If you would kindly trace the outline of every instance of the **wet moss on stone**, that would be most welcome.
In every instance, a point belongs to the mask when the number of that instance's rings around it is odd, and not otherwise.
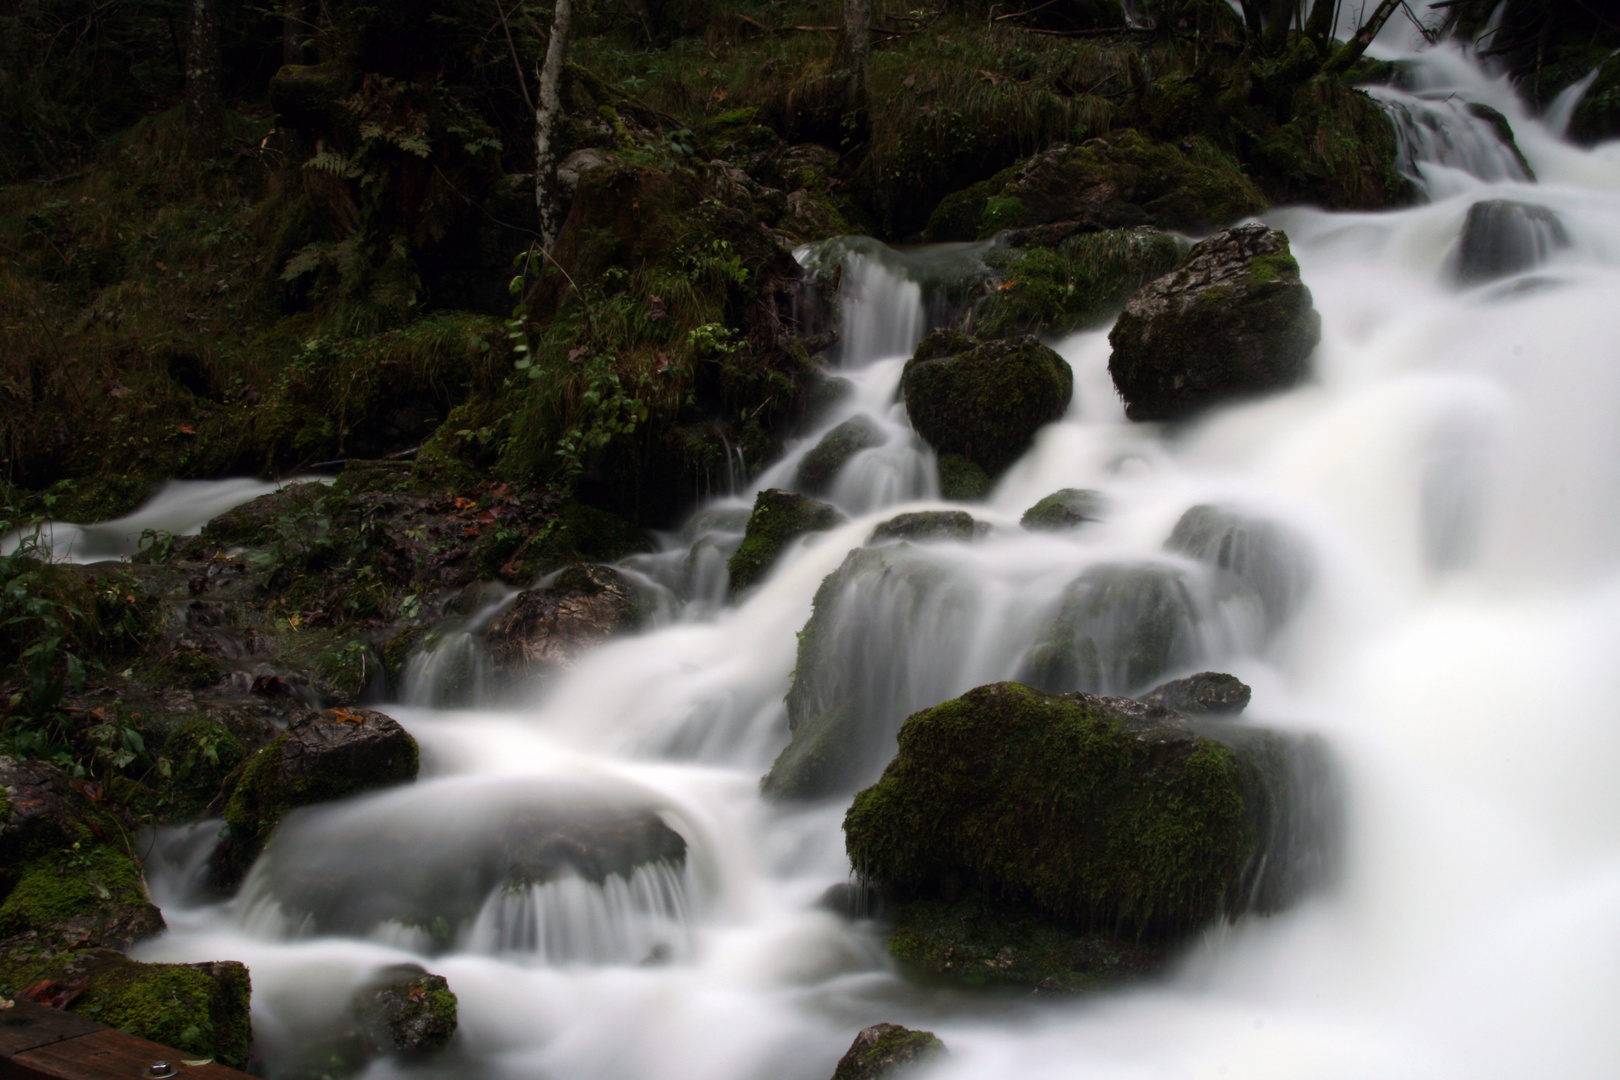
[[[1076,528],[1085,523],[1102,520],[1105,503],[1101,494],[1093,490],[1065,488],[1045,497],[1025,511],[1020,520],[1021,527],[1030,530],[1064,530]]]
[[[1186,252],[1186,242],[1148,227],[1074,235],[1060,242],[1056,248],[1028,247],[1009,248],[991,252],[985,260],[998,281],[974,309],[971,323],[979,337],[992,338],[1021,333],[1060,335],[1097,324],[1112,316],[1143,285],[1174,268]]]
[[[842,422],[827,433],[810,452],[803,457],[795,474],[794,486],[807,494],[816,495],[823,494],[832,487],[842,469],[858,452],[885,444],[887,437],[870,417],[861,414]]]
[[[775,562],[787,544],[806,533],[832,529],[847,519],[836,508],[803,495],[776,489],[769,489],[758,494],[748,521],[743,541],[728,561],[731,591],[736,593],[761,581]]]
[[[901,514],[877,526],[867,541],[870,545],[891,541],[925,542],[943,540],[969,541],[988,532],[989,526],[976,520],[964,511],[923,511]]]
[[[895,1080],[948,1055],[944,1043],[931,1032],[910,1029],[891,1023],[881,1023],[862,1030],[837,1065],[832,1080]]]
[[[942,497],[952,500],[969,502],[981,500],[990,492],[991,479],[985,470],[961,454],[946,453],[940,455],[937,463]]]

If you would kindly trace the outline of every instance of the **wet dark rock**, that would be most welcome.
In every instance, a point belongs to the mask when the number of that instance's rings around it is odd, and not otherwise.
[[[224,808],[228,832],[211,858],[211,881],[216,888],[231,890],[238,884],[284,815],[292,809],[414,780],[420,763],[416,741],[394,720],[373,710],[308,710],[294,718],[281,736],[248,759]]]
[[[1258,605],[1266,634],[1273,633],[1298,611],[1314,579],[1314,567],[1306,541],[1287,527],[1232,508],[1203,504],[1188,509],[1178,521],[1164,546],[1168,552],[1184,555],[1221,570],[1226,591],[1246,590]]]
[[[228,546],[259,546],[271,544],[278,539],[278,524],[294,530],[301,517],[313,513],[316,504],[328,490],[328,485],[316,482],[291,484],[241,505],[214,518],[205,525],[201,534],[205,541]]]
[[[901,514],[877,526],[868,540],[868,545],[892,541],[924,542],[942,540],[971,540],[988,532],[989,526],[976,520],[964,511],[924,511]]]
[[[1102,520],[1105,499],[1094,490],[1065,488],[1045,497],[1028,509],[1019,520],[1023,528],[1031,530],[1066,530],[1076,528],[1085,523]]]
[[[806,414],[812,421],[820,419],[833,409],[847,400],[855,391],[854,383],[847,377],[823,374],[814,380],[807,391]]]
[[[1469,113],[1488,124],[1498,139],[1511,152],[1526,176],[1532,181],[1536,179],[1534,171],[1518,146],[1510,121],[1498,110],[1482,103],[1470,102],[1467,106]]]
[[[842,422],[826,434],[809,453],[802,458],[795,474],[794,486],[805,493],[819,495],[830,490],[843,467],[859,452],[884,444],[888,437],[869,416],[861,414]]]
[[[881,898],[877,890],[862,882],[852,881],[829,886],[817,900],[816,907],[849,920],[876,918],[881,912]]]
[[[960,454],[993,480],[1026,451],[1040,427],[1059,419],[1070,404],[1073,388],[1073,374],[1063,358],[1031,336],[976,343],[953,331],[937,331],[922,340],[903,372],[902,389],[912,427],[942,455]]]
[[[1232,716],[1242,712],[1250,701],[1251,689],[1234,676],[1224,673],[1205,672],[1162,684],[1140,696],[1142,702],[1197,716]]]
[[[803,495],[777,489],[768,489],[757,496],[753,510],[749,517],[743,541],[728,562],[731,591],[737,593],[761,581],[789,542],[807,533],[831,529],[847,520],[835,507]]]
[[[127,828],[88,796],[101,796],[98,784],[73,780],[50,764],[0,757],[0,920],[0,950],[98,946],[122,950],[165,929],[164,917],[148,898],[142,872],[126,845]]]
[[[976,501],[988,494],[991,486],[991,479],[982,468],[961,454],[948,453],[939,455],[937,464],[942,498],[958,501]]]
[[[561,572],[545,587],[523,591],[494,619],[484,633],[484,643],[498,671],[510,679],[529,677],[569,669],[583,653],[616,635],[635,629],[644,618],[631,587],[622,574],[610,567],[580,563]]]
[[[1066,587],[1058,610],[1025,657],[1018,678],[1047,692],[1133,693],[1151,685],[1165,674],[1196,661],[1198,607],[1185,575],[1170,565],[1144,564],[1102,564],[1090,567]]]
[[[1455,264],[1456,279],[1460,284],[1471,285],[1494,280],[1531,269],[1545,261],[1554,251],[1569,246],[1569,238],[1560,218],[1548,208],[1509,200],[1481,200],[1471,206],[1460,235]]]
[[[963,647],[971,628],[971,590],[926,558],[926,548],[898,545],[854,550],[815,592],[811,616],[799,636],[796,667],[787,700],[790,740],[760,785],[766,796],[781,799],[817,798],[849,792],[875,777],[893,754],[894,734],[907,714],[949,692],[955,668],[948,660],[916,671],[895,656],[896,649],[947,658]]]
[[[1151,968],[1153,957],[1128,943],[1173,943],[1218,918],[1280,910],[1320,880],[1331,861],[1337,818],[1328,763],[1319,741],[1231,723],[1203,724],[1178,713],[1127,699],[1045,694],[1014,682],[985,686],[910,717],[900,731],[898,753],[877,784],[857,794],[844,823],[848,853],[857,871],[899,907],[896,926],[912,928],[890,945],[898,957],[941,977],[980,983],[1005,970],[1037,985],[1054,975],[1078,990],[1089,980]],[[1000,936],[1008,953],[957,955],[957,948],[981,950]],[[1116,940],[1085,942],[1101,928]],[[985,911],[951,910],[964,901]]]
[[[1109,336],[1114,350],[1108,367],[1131,420],[1172,420],[1226,399],[1289,388],[1306,376],[1306,362],[1320,339],[1320,320],[1283,233],[1255,223],[1218,233],[1194,246],[1182,266],[1141,289],[1126,305]]]
[[[862,1029],[836,1067],[832,1080],[888,1080],[910,1074],[915,1069],[945,1057],[948,1053],[943,1043],[931,1032],[914,1030],[890,1023],[881,1023]]]
[[[415,964],[386,969],[374,982],[355,994],[353,1005],[363,1033],[374,1052],[420,1056],[437,1052],[446,1047],[457,1029],[457,999],[443,976],[429,973]]]

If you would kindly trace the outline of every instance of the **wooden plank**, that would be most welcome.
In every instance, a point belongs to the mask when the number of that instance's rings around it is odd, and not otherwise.
[[[183,1062],[190,1055],[108,1027],[73,1039],[44,1046],[13,1056],[10,1064],[31,1070],[34,1076],[68,1080],[131,1080],[158,1075],[151,1070],[154,1063],[165,1062],[174,1069],[175,1080],[245,1080],[247,1074],[213,1062],[200,1065],[188,1065]]]
[[[12,1007],[0,1011],[0,1055],[10,1056],[52,1043],[88,1034],[102,1029],[103,1025],[76,1015],[27,1001],[16,1001]]]

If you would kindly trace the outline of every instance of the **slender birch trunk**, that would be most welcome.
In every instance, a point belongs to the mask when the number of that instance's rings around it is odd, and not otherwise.
[[[189,8],[190,20],[185,73],[185,101],[187,122],[194,136],[203,144],[211,144],[218,135],[220,103],[218,86],[220,62],[218,0],[190,0]]]
[[[561,225],[556,173],[557,164],[553,139],[557,119],[561,108],[560,85],[571,34],[572,0],[557,0],[543,65],[538,73],[535,138],[535,195],[543,244],[548,251],[554,246]]]

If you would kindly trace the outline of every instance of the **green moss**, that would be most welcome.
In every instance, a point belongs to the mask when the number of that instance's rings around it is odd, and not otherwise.
[[[968,890],[950,900],[931,898],[908,902],[898,911],[887,947],[908,977],[917,982],[954,984],[978,988],[1001,988],[1026,994],[1032,987],[1048,993],[1083,993],[1159,970],[1170,951],[1165,943],[1097,930],[1083,930],[1043,914],[1031,905],[989,900],[981,891]]]
[[[1279,254],[1257,256],[1250,262],[1245,284],[1252,285],[1263,285],[1281,280],[1290,281],[1298,281],[1299,267],[1296,259],[1288,251]]]
[[[246,1063],[253,1036],[249,1011],[251,984],[247,969],[237,962],[193,965],[137,963],[109,950],[91,949],[45,957],[22,957],[14,952],[0,961],[0,992],[10,995],[37,981],[82,982],[87,988],[68,1008],[70,1012],[198,1057],[211,1057],[239,1069]]]
[[[1620,136],[1620,52],[1611,54],[1603,61],[1596,78],[1584,94],[1571,119],[1569,129],[1571,136],[1578,141],[1589,145]]]
[[[897,1080],[948,1055],[944,1043],[931,1032],[908,1029],[896,1024],[882,1023],[862,1030],[836,1067],[832,1080]]]
[[[382,672],[383,663],[366,643],[359,641],[349,641],[341,646],[324,651],[315,663],[316,681],[315,687],[323,703],[329,706],[351,705],[358,701],[374,676]]]
[[[1333,209],[1378,209],[1407,204],[1416,196],[1412,184],[1399,173],[1396,136],[1388,115],[1376,101],[1338,78],[1323,75],[1307,81],[1292,93],[1291,120],[1266,131],[1255,144],[1251,165],[1262,186],[1273,199],[1307,201]]]
[[[985,199],[979,222],[979,234],[984,237],[1004,229],[1013,228],[1026,223],[1026,208],[1023,200],[1016,196],[996,195]]]
[[[1165,233],[1146,228],[1082,234],[1067,238],[1055,248],[1011,248],[991,252],[985,260],[1000,282],[973,310],[974,332],[986,339],[1020,333],[1063,334],[1102,322],[1116,313],[1126,300],[1144,284],[1172,270],[1185,254],[1186,244]]]
[[[1065,488],[1045,497],[1031,507],[1022,515],[1020,523],[1023,528],[1033,530],[1053,530],[1072,529],[1088,521],[1101,521],[1104,503],[1100,494],[1093,490]]]
[[[391,693],[398,693],[402,688],[406,667],[411,657],[417,650],[428,628],[424,625],[407,627],[390,637],[382,651],[383,669]]]
[[[758,583],[774,564],[784,548],[793,540],[807,533],[834,528],[845,520],[844,515],[831,505],[798,494],[770,488],[758,495],[746,527],[744,540],[728,562],[731,590],[735,593]]]
[[[45,931],[81,917],[106,916],[108,908],[131,908],[142,910],[150,906],[141,872],[131,859],[103,844],[82,848],[78,845],[50,857],[38,859],[23,868],[20,878],[0,906],[0,938],[32,929]]]
[[[1241,887],[1260,838],[1246,809],[1246,793],[1233,749],[1180,727],[1105,715],[1083,701],[1057,698],[1011,682],[984,687],[911,717],[900,730],[898,755],[877,784],[858,794],[844,822],[848,851],[859,873],[905,895],[934,896],[948,879],[977,886],[994,895],[1028,901],[1051,918],[1095,925],[1138,929],[1193,926],[1248,902]]]
[[[991,487],[991,479],[984,469],[961,454],[946,453],[940,455],[938,460],[941,494],[943,498],[958,501],[978,501],[987,495]]]
[[[989,525],[978,522],[964,511],[924,511],[901,514],[884,522],[875,528],[868,540],[869,545],[890,541],[913,541],[956,540],[969,541],[989,531]]]
[[[822,494],[831,488],[841,470],[857,453],[884,443],[887,437],[870,417],[861,414],[839,424],[826,434],[809,453],[802,458],[794,477],[794,486],[809,494]]]

